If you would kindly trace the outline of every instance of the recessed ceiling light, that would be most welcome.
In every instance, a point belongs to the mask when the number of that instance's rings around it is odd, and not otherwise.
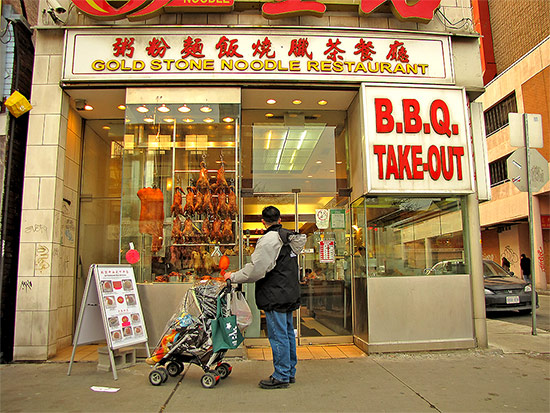
[[[126,108],[126,106],[122,104],[120,105],[119,105],[116,107],[120,110],[125,110]]]
[[[274,99],[268,99],[266,102],[267,104],[272,105],[276,104],[278,102]]]
[[[344,162],[342,161],[336,161],[336,164],[341,164]]]
[[[170,107],[169,109],[165,104],[162,104],[161,106],[157,108],[158,111],[164,113],[166,113],[170,111]]]
[[[230,123],[234,121],[234,118],[230,117],[227,117],[223,118],[223,121],[227,123]]]
[[[316,162],[317,164],[321,164],[323,162],[321,160],[317,160]]]
[[[306,177],[311,178],[312,178],[312,175],[309,175]]]
[[[184,105],[178,108],[178,111],[182,113],[187,113],[191,111],[191,110],[188,106],[184,104]]]
[[[187,123],[191,123],[194,122],[194,119],[190,118],[186,118],[182,120]]]
[[[207,117],[209,118],[204,118],[203,121],[207,123],[210,123],[214,122],[214,119],[212,118]]]
[[[146,107],[142,105],[142,106],[137,107],[136,110],[141,113],[145,113],[149,111],[150,110]]]
[[[216,160],[215,163],[219,164],[223,161],[220,160]]]
[[[207,106],[202,106],[200,109],[200,111],[204,113],[208,113],[212,111],[213,109],[211,107]]]
[[[154,121],[154,119],[150,117],[146,118],[144,118],[144,122],[151,123],[155,122]]]
[[[295,105],[299,105],[303,102],[299,99],[296,99],[291,102]]]
[[[333,169],[329,170],[330,173],[334,173],[335,171],[336,170]]]
[[[326,105],[329,103],[325,100],[319,100],[317,103],[322,106]]]
[[[84,110],[89,111],[90,111],[94,110],[93,106],[92,106],[88,104],[87,104],[84,106]]]
[[[165,121],[163,122],[172,123],[176,120],[172,118],[164,118],[163,120]]]
[[[288,116],[291,118],[295,118],[298,117],[298,114],[294,113],[290,113]]]
[[[105,130],[109,130],[112,128],[110,126],[106,125],[105,125],[101,128]]]
[[[269,117],[268,118],[275,116],[274,115],[273,113],[267,113],[266,112],[265,117]]]

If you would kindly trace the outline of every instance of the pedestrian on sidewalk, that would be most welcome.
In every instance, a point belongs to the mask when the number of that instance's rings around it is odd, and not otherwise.
[[[272,349],[274,372],[270,377],[259,382],[260,387],[266,389],[286,388],[290,383],[295,383],[295,377],[297,360],[296,349],[296,341],[293,323],[293,311],[300,307],[300,298],[299,270],[297,257],[304,246],[307,238],[305,234],[300,234],[284,229],[281,224],[280,210],[273,206],[266,206],[262,212],[262,223],[267,228],[264,235],[259,239],[251,256],[251,262],[246,264],[241,270],[232,273],[228,271],[223,277],[234,283],[256,283],[255,294],[257,307],[265,313],[269,341]]]
[[[508,272],[510,272],[510,267],[511,265],[509,261],[506,257],[502,257],[502,267]]]
[[[520,265],[523,277],[526,282],[532,282],[530,281],[531,275],[531,261],[525,254],[521,254]]]

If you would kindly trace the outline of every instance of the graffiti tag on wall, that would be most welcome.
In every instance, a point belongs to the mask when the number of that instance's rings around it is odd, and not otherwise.
[[[502,252],[501,257],[502,258],[506,257],[508,261],[512,264],[516,264],[518,261],[518,256],[516,252],[508,245],[504,248],[503,254]]]
[[[544,251],[542,246],[539,246],[538,250],[537,250],[539,266],[542,272],[546,272],[545,264],[544,259]]]

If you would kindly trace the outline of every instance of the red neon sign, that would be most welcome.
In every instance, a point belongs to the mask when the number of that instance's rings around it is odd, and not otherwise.
[[[96,19],[115,20],[126,18],[132,21],[148,19],[163,13],[194,12],[227,12],[232,10],[236,0],[129,0],[122,6],[118,8],[112,6],[105,0],[72,0],[75,6],[83,12]],[[395,16],[402,20],[408,20],[426,23],[433,19],[435,10],[439,7],[441,0],[419,0],[410,5],[407,0],[360,0],[359,9],[360,14],[368,15],[379,9],[383,4],[389,4]],[[320,17],[326,12],[326,6],[322,1],[308,0],[284,0],[264,3],[262,7],[262,15],[268,19],[284,18],[290,16],[311,15]]]

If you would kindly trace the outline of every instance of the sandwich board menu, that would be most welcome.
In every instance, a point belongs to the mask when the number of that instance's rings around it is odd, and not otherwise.
[[[121,348],[145,342],[149,354],[147,343],[148,339],[133,269],[131,265],[103,265],[95,264],[90,267],[73,342],[73,354],[71,358],[68,375],[70,373],[76,347],[80,344],[85,344],[105,339],[107,340],[115,381],[117,378],[112,351]]]

